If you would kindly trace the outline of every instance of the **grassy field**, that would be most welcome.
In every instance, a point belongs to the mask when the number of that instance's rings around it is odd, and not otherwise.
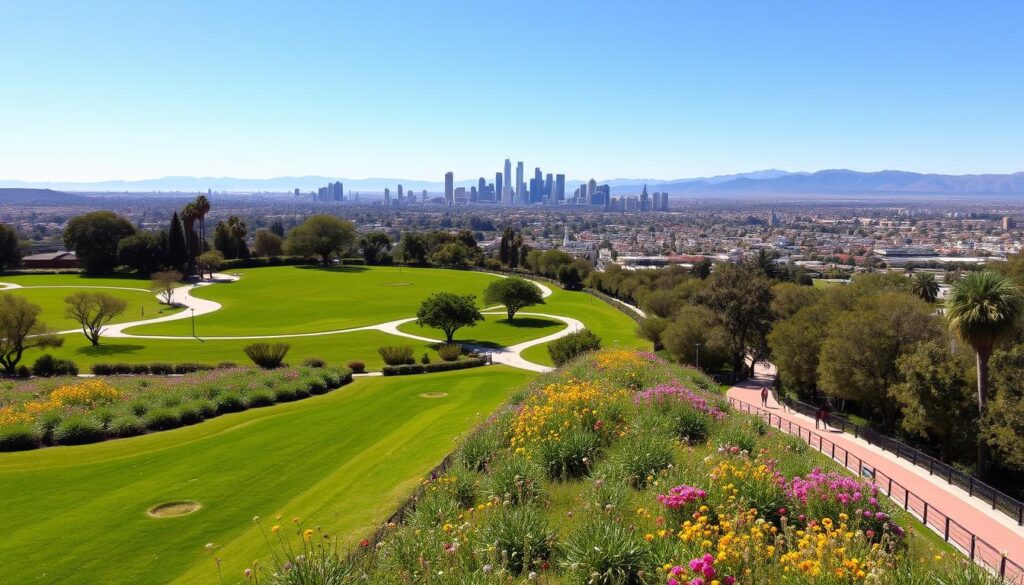
[[[21,296],[42,307],[41,320],[52,328],[59,331],[78,328],[77,322],[64,316],[65,308],[65,298],[79,288],[93,292],[104,292],[127,302],[127,309],[123,314],[115,318],[111,323],[119,323],[167,315],[178,310],[160,304],[153,293],[149,291],[149,281],[136,279],[88,278],[77,275],[18,275],[14,276],[0,276],[0,282],[16,283],[26,287],[47,287],[43,288],[13,289],[0,292],[2,294]],[[130,288],[136,290],[114,290],[94,287],[109,287]]]
[[[455,334],[455,342],[507,346],[549,335],[566,328],[565,322],[542,317],[519,316],[510,322],[503,316],[485,315],[485,321],[478,323],[474,326],[460,329]],[[418,326],[414,321],[400,326],[399,330],[407,333],[444,340],[446,336],[442,330]],[[543,308],[534,307],[529,310],[543,310]]]
[[[506,398],[509,391],[530,375],[499,366],[409,378],[367,378],[320,397],[223,416],[194,426],[133,438],[77,447],[55,447],[32,452],[0,454],[0,498],[7,508],[4,539],[0,539],[0,565],[7,583],[178,583],[187,585],[218,582],[215,565],[204,544],[216,543],[227,582],[236,582],[253,559],[266,556],[266,547],[250,519],[258,514],[275,524],[274,514],[284,514],[283,525],[295,517],[306,518],[351,543],[368,534],[418,482],[420,477],[454,447],[454,437],[470,428]],[[182,500],[198,501],[203,507],[188,516],[153,519],[145,511],[158,503]],[[445,398],[427,399],[418,395],[430,392],[447,392]]]
[[[231,336],[323,332],[381,323],[414,315],[421,301],[432,293],[444,291],[476,295],[480,300],[484,289],[496,277],[478,272],[390,267],[336,267],[332,268],[287,266],[239,270],[239,282],[205,287],[195,290],[195,296],[215,301],[223,305],[220,311],[196,318],[197,329],[210,336]],[[135,327],[127,332],[138,335],[191,335],[191,323],[183,320]]]

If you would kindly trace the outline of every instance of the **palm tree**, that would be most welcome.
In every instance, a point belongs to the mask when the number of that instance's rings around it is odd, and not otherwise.
[[[211,209],[211,204],[208,198],[205,195],[199,194],[194,202],[197,209],[200,228],[200,253],[205,251],[206,243],[205,218]]]
[[[913,294],[930,303],[935,301],[938,295],[939,290],[939,286],[935,278],[934,274],[926,272],[915,272],[910,279],[910,292]]]
[[[227,223],[228,232],[232,239],[234,240],[236,257],[241,259],[242,255],[242,247],[245,242],[245,238],[247,234],[247,227],[245,223],[241,221],[239,217],[233,215],[228,218]]]
[[[1014,331],[1024,313],[1024,295],[1019,287],[1006,276],[990,271],[982,271],[968,274],[956,283],[946,301],[946,318],[951,332],[974,350],[976,358],[978,405],[979,416],[984,414],[987,402],[988,386],[988,363],[995,345]],[[982,440],[978,443],[977,473],[981,478],[986,474],[988,449]]]
[[[195,223],[199,216],[199,211],[195,202],[189,202],[184,206],[180,216],[185,230],[186,240],[188,244],[188,252],[190,272],[195,263],[194,261],[200,252],[197,248],[197,237],[194,230]]]
[[[757,253],[749,259],[750,264],[761,272],[767,277],[771,278],[775,276],[777,272],[777,266],[775,262],[778,255],[775,251],[762,248],[757,251]]]

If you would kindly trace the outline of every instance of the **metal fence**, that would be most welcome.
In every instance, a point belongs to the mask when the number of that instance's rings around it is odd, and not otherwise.
[[[970,495],[984,501],[995,510],[1001,511],[1020,525],[1024,525],[1024,503],[979,480],[972,475],[959,470],[919,450],[885,435],[868,426],[860,425],[840,416],[830,414],[828,418],[829,425],[863,439],[869,443],[895,455],[964,490]],[[780,402],[795,411],[813,417],[818,409],[812,405],[783,397]]]
[[[821,434],[787,420],[769,411],[734,398],[729,398],[729,403],[738,411],[756,415],[783,432],[800,437],[811,446],[860,476],[871,477],[881,490],[885,492],[892,501],[918,518],[923,523],[959,549],[973,561],[990,570],[1012,585],[1024,585],[1024,567],[1006,556],[993,546],[883,472],[879,470]]]

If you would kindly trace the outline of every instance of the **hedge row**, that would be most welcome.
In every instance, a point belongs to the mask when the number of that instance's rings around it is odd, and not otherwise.
[[[393,366],[384,366],[382,371],[385,376],[407,375],[429,373],[472,368],[486,365],[489,360],[485,357],[468,357],[456,361],[425,364],[412,364]]]
[[[194,363],[181,363],[177,364],[163,363],[139,363],[135,364],[121,363],[98,363],[91,366],[91,372],[95,375],[100,376],[123,375],[162,375],[185,374],[216,369],[223,369],[237,367],[236,363],[224,362],[215,366],[206,364]]]
[[[317,257],[289,256],[275,256],[270,258],[262,257],[256,257],[233,259],[227,260],[222,263],[219,269],[220,271],[247,268],[253,268],[273,266],[316,265],[321,264],[321,259]],[[344,258],[340,261],[345,265],[366,265],[365,258],[352,257],[354,258]]]

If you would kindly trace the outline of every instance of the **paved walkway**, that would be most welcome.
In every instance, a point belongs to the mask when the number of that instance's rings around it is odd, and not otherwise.
[[[801,437],[817,448],[823,443],[827,456],[831,451],[830,441],[838,447],[836,458],[843,465],[842,449],[848,451],[850,456],[848,465],[857,473],[860,466],[853,462],[858,458],[877,472],[876,477],[883,491],[889,489],[887,477],[905,488],[894,487],[890,496],[902,506],[905,500],[917,518],[922,519],[926,502],[928,510],[927,524],[942,536],[945,532],[946,516],[950,517],[950,540],[970,554],[971,532],[980,540],[975,541],[975,556],[997,572],[1002,561],[1001,554],[1005,553],[1006,558],[1024,568],[1024,529],[1005,515],[959,488],[881,449],[832,427],[827,427],[812,436],[805,430]],[[729,389],[728,397],[756,408],[761,408],[760,390],[770,386],[775,367],[757,365],[755,379],[746,381]],[[766,410],[771,414],[773,426],[780,426],[779,419],[814,430],[814,418],[784,409],[770,393]],[[1024,585],[1024,576],[1010,569],[1013,565],[1007,562],[1007,576],[1012,583]],[[789,428],[784,421],[781,426],[785,432]],[[983,546],[982,540],[991,547]],[[791,432],[797,434],[795,427]]]

